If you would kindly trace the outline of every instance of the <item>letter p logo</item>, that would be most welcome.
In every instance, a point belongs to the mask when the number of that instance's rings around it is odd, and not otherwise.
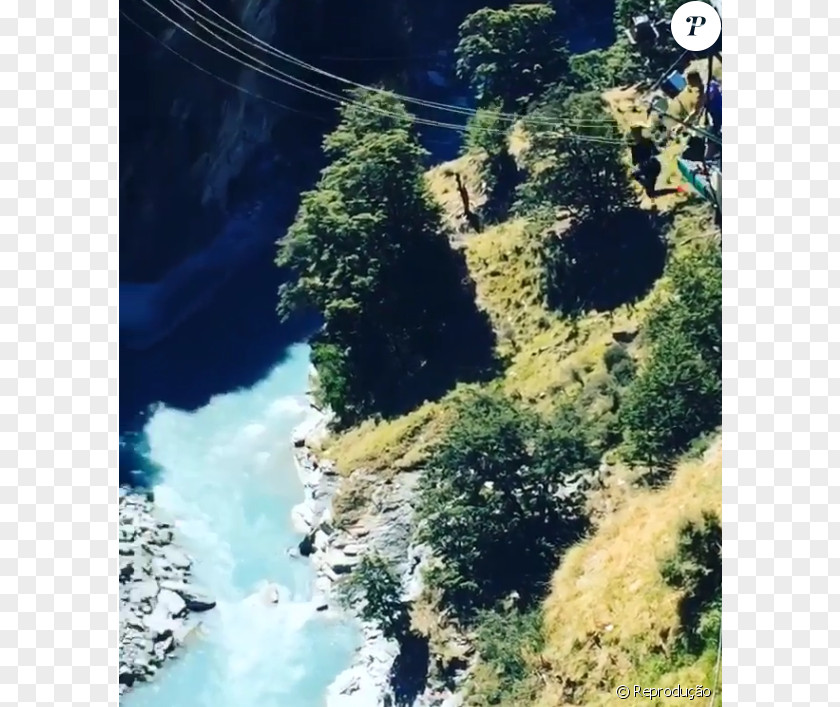
[[[695,30],[702,26],[706,24],[706,18],[702,16],[690,16],[685,19],[691,26],[687,36],[695,36]]]
[[[714,7],[710,4],[701,0],[692,0],[683,4],[677,9],[672,18],[670,28],[675,41],[684,49],[691,51],[704,51],[715,45],[721,33],[722,25],[721,19]]]

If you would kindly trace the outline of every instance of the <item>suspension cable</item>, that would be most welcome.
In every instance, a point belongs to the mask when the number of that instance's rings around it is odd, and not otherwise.
[[[364,110],[396,119],[409,119],[418,124],[432,127],[450,129],[462,133],[467,132],[467,126],[422,118],[410,115],[406,116],[397,114],[375,106],[371,106],[311,84],[278,69],[260,60],[218,35],[199,20],[191,18],[200,28],[236,52],[248,58],[260,66],[245,61],[199,36],[169,16],[147,0],[140,0],[154,12],[204,45],[241,65],[256,71],[270,78],[310,94],[345,106],[352,105]],[[607,137],[564,133],[543,133],[561,139],[575,138],[584,141],[618,144],[625,144],[620,140],[615,140]],[[488,133],[507,134],[506,131],[488,129],[480,129]],[[395,95],[384,91],[383,95]]]
[[[186,5],[180,0],[168,0],[172,4],[195,21],[197,16],[217,29],[230,35],[249,45],[301,68],[310,71],[346,85],[377,93],[388,93],[407,103],[465,116],[475,115],[475,110],[454,105],[427,100],[388,91],[353,81],[325,70],[278,49],[238,25],[201,0],[196,0],[197,3],[222,21],[227,27],[201,13],[201,11]],[[590,127],[598,125],[613,124],[607,119],[600,120],[580,121],[561,117],[556,119],[542,119],[530,116],[529,121],[535,124],[543,123],[552,127],[556,126],[558,122],[570,126]],[[499,117],[509,122],[517,122],[523,117],[510,113],[498,112]]]

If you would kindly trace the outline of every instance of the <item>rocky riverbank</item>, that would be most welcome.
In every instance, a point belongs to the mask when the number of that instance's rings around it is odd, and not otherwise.
[[[310,558],[317,572],[316,586],[318,607],[322,610],[332,609],[337,603],[336,586],[367,553],[376,553],[390,561],[400,574],[406,602],[417,598],[422,588],[420,572],[426,556],[425,549],[412,544],[412,502],[419,473],[405,472],[386,482],[378,479],[366,510],[360,519],[346,527],[338,528],[333,520],[332,501],[348,479],[339,476],[332,461],[319,458],[313,450],[326,435],[329,416],[313,408],[310,418],[297,429],[293,437],[294,455],[299,475],[305,490],[305,500],[293,510],[295,528],[304,536],[299,547],[300,554]],[[362,623],[362,643],[351,666],[339,675],[330,687],[327,698],[327,707],[390,707],[396,704],[395,692],[401,678],[395,665],[400,653],[399,643],[385,638],[375,626]],[[456,707],[460,703],[456,696],[428,689],[419,691],[414,702],[417,707]],[[365,470],[359,470],[353,475],[366,475]]]
[[[215,600],[189,583],[191,559],[173,544],[174,536],[172,525],[154,517],[151,494],[122,493],[119,501],[120,607],[120,645],[119,672],[120,694],[124,693],[136,683],[151,679],[166,661],[176,655],[177,649],[201,623],[194,614],[214,608]]]

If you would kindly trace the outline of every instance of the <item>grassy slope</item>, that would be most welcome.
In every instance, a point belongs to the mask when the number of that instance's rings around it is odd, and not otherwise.
[[[631,488],[632,471],[618,468],[596,513],[604,519],[597,534],[565,556],[545,605],[547,646],[542,657],[533,661],[533,679],[540,682],[540,707],[564,706],[573,686],[574,703],[600,705],[615,697],[611,690],[623,680],[644,686],[710,684],[715,656],[704,656],[679,668],[667,646],[674,630],[676,593],[666,589],[658,574],[656,559],[675,543],[679,523],[706,508],[720,512],[720,462],[719,455],[710,463],[683,466],[667,489],[657,492],[636,492]],[[462,249],[475,282],[479,305],[487,311],[497,332],[499,352],[507,362],[505,373],[495,384],[539,409],[548,409],[562,396],[575,396],[596,385],[606,375],[602,354],[613,341],[613,331],[637,328],[664,281],[660,280],[642,301],[607,314],[589,313],[574,324],[545,308],[539,292],[539,273],[527,243],[526,221],[517,218],[474,234],[465,231],[457,216],[460,205],[453,174],[459,171],[469,188],[473,205],[482,203],[475,157],[465,157],[429,170],[428,183],[457,233],[452,246]],[[323,451],[346,476],[361,468],[373,473],[355,475],[335,504],[336,520],[352,523],[364,509],[369,488],[376,480],[417,466],[445,429],[457,390],[441,400],[427,403],[399,419],[368,422],[326,441]],[[668,238],[672,254],[696,239],[709,237],[714,231],[711,209],[678,193],[657,199],[657,209],[676,213]],[[461,643],[430,606],[419,604],[414,612],[430,630],[434,652],[445,653],[447,644]],[[606,94],[611,110],[628,121],[629,93]],[[630,349],[637,357],[645,355],[638,343]],[[671,185],[675,177],[668,168],[663,178]],[[651,202],[641,197],[641,208],[650,208]]]
[[[603,705],[615,703],[614,688],[620,685],[651,687],[702,686],[713,689],[716,655],[712,650],[698,657],[684,658],[673,646],[679,623],[677,609],[680,593],[665,584],[659,570],[660,562],[674,552],[679,527],[685,520],[699,520],[704,510],[720,516],[722,475],[720,442],[716,441],[702,460],[688,461],[679,467],[670,483],[661,490],[639,490],[630,497],[622,508],[606,519],[593,536],[568,552],[552,581],[551,591],[544,605],[544,626],[546,641],[539,670],[545,683],[538,707],[556,707],[567,704]],[[623,704],[683,705],[698,704],[687,699],[669,698],[629,698]]]

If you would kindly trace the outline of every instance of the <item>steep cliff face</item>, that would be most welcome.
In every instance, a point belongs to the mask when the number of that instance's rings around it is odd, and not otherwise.
[[[183,4],[217,21],[221,21],[195,0],[129,0],[121,4],[121,222],[120,227],[121,281],[134,283],[153,282],[218,237],[224,222],[263,194],[274,201],[293,201],[318,170],[320,137],[333,121],[335,105],[283,84],[214,51],[174,23],[231,54],[236,52],[200,27],[177,7]],[[206,4],[263,41],[335,73],[358,81],[399,80],[433,63],[435,51],[453,46],[459,22],[467,13],[488,3],[477,0],[371,0],[361,3],[356,0],[205,0]],[[249,53],[287,72],[296,71],[281,60],[247,46]],[[341,85],[310,73],[299,76],[335,92],[343,90]]]
[[[256,72],[219,55],[137,2],[123,10],[137,25],[121,17],[121,227],[121,273],[123,281],[152,281],[213,238],[223,216],[237,204],[237,179],[248,168],[268,167],[257,160],[258,150],[270,142],[275,126],[289,115],[267,101],[257,99],[233,86],[280,101],[281,91],[269,81],[261,82]],[[275,13],[280,0],[231,0],[223,10],[238,24],[266,41],[276,41]],[[207,37],[171,4],[158,2],[158,6],[176,21],[203,37]],[[173,52],[177,52],[196,65],[189,64]]]

